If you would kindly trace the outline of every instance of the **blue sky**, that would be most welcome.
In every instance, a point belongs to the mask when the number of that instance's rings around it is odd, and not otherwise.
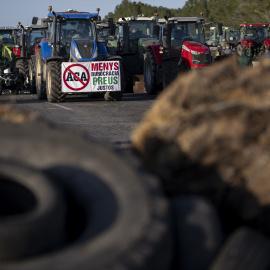
[[[120,4],[123,0],[101,0],[97,1],[91,0],[0,0],[1,5],[0,14],[0,26],[16,26],[19,21],[24,25],[31,24],[32,17],[46,17],[48,13],[48,9],[49,5],[52,5],[54,11],[65,11],[68,9],[75,9],[78,11],[88,11],[92,13],[96,12],[96,8],[100,7],[100,14],[102,18],[110,12],[113,12],[116,5]],[[161,6],[169,8],[182,8],[186,1],[187,0],[142,0],[140,2],[154,6]],[[130,15],[136,15],[135,13]]]

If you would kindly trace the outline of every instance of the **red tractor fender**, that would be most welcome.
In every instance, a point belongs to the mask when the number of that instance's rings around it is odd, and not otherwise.
[[[270,47],[270,39],[265,39],[264,41],[264,45],[267,47]]]
[[[161,46],[158,42],[158,44],[153,44],[147,47],[147,50],[151,50],[153,53],[155,57],[157,65],[162,65],[163,63],[163,49],[162,51]]]
[[[254,47],[254,45],[252,41],[253,40],[245,39],[241,39],[243,40],[239,40],[238,44],[240,44],[241,43],[243,47]]]

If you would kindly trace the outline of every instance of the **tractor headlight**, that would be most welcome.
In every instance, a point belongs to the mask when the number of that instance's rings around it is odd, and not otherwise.
[[[77,47],[75,47],[74,50],[75,56],[77,59],[81,59],[82,58],[80,53]]]

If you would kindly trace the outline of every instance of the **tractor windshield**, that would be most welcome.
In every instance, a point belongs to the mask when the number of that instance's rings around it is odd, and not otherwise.
[[[47,38],[47,31],[43,30],[34,30],[30,32],[28,36],[28,43],[30,46],[32,45],[36,46],[35,45],[39,43],[42,39]]]
[[[204,30],[202,24],[195,22],[179,22],[177,23],[172,25],[171,41],[173,46],[181,45],[185,41],[194,41],[200,43],[205,43],[205,39]]]
[[[0,43],[3,44],[14,44],[15,46],[15,40],[12,36],[12,31],[6,30],[1,30],[0,33]]]
[[[80,20],[76,19],[78,20],[67,20],[60,23],[58,29],[56,30],[60,32],[60,41],[62,43],[70,43],[72,39],[76,39],[76,38],[80,39],[85,38],[93,40],[96,40],[96,29],[94,23],[88,20]],[[56,39],[59,39],[59,37],[57,33],[58,38]]]
[[[256,26],[258,27],[243,27],[241,30],[241,39],[248,39],[256,41],[263,42],[263,40],[269,36],[268,32],[268,28],[266,27],[260,26]]]
[[[151,21],[135,20],[133,20],[129,22],[130,39],[131,38],[141,38],[145,37],[146,38],[155,36],[153,35],[154,29],[154,25],[156,25],[157,24],[155,20]]]

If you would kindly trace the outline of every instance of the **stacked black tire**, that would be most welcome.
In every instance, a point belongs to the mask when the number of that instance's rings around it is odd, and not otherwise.
[[[80,135],[54,128],[40,120],[21,124],[14,124],[10,121],[1,121],[0,186],[0,270],[17,270],[92,269],[156,269],[165,270],[170,269],[172,258],[172,248],[169,221],[170,219],[168,205],[160,190],[157,181],[138,168],[134,170],[121,156],[88,138],[84,138]]]

